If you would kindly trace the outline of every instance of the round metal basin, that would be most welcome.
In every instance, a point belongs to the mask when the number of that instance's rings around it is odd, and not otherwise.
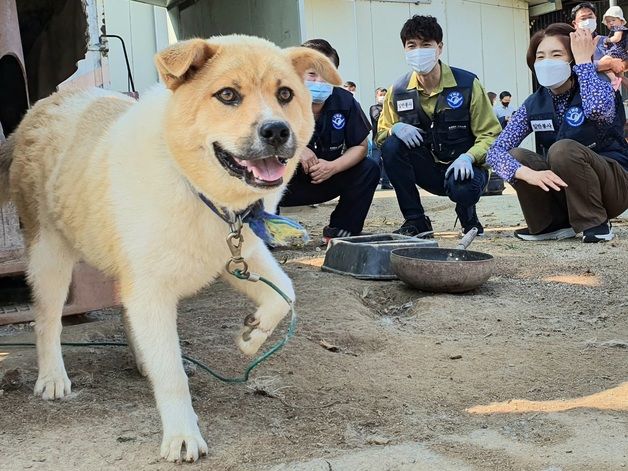
[[[422,291],[457,293],[468,291],[478,287],[488,280],[493,270],[494,260],[491,255],[479,252],[464,250],[440,248],[401,248],[391,251],[391,267],[400,279],[409,285]]]

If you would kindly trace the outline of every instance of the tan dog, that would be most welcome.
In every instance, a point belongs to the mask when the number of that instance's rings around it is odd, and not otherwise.
[[[199,200],[199,191],[219,207],[239,212],[258,200],[278,192],[294,173],[300,153],[314,132],[310,95],[302,80],[306,70],[313,68],[332,84],[342,83],[332,63],[320,53],[306,48],[281,49],[262,39],[243,36],[225,36],[206,40],[194,39],[173,45],[156,56],[158,70],[167,88],[159,86],[136,103],[120,94],[99,90],[58,93],[36,104],[0,151],[0,183],[6,180],[10,160],[10,192],[21,217],[29,260],[28,276],[34,295],[39,373],[34,392],[46,399],[62,398],[70,393],[70,383],[64,365],[60,346],[61,310],[67,296],[73,264],[81,258],[119,280],[130,328],[129,336],[139,367],[151,380],[163,426],[162,457],[173,462],[182,459],[193,461],[209,450],[198,428],[181,359],[176,324],[177,303],[220,275],[259,306],[252,326],[242,332],[237,342],[243,353],[254,354],[289,310],[281,297],[264,285],[238,280],[224,271],[230,254],[225,241],[230,227]],[[251,270],[269,278],[294,300],[292,284],[259,238],[245,225],[243,254]],[[0,186],[0,204],[7,199],[6,185]]]

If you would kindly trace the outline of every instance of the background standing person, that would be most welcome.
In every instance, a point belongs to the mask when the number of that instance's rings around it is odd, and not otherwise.
[[[451,67],[439,60],[443,50],[443,32],[435,17],[415,15],[404,24],[400,34],[410,72],[402,77],[389,89],[378,124],[377,142],[381,146],[385,169],[394,188],[405,223],[395,232],[418,237],[429,237],[433,232],[431,222],[424,212],[417,186],[437,195],[447,196],[456,203],[455,209],[465,234],[475,226],[482,235],[483,228],[478,218],[475,206],[488,182],[488,171],[483,164],[487,150],[501,130],[486,93],[476,76],[470,72]]]
[[[511,116],[514,111],[514,107],[511,104],[512,95],[507,91],[502,91],[499,96],[499,102],[494,105],[494,110],[497,118],[502,128],[506,128],[505,127]]]
[[[357,85],[352,81],[346,81],[343,86],[344,89],[352,93],[354,95],[357,89]]]
[[[347,90],[327,84],[313,68],[304,74],[304,80],[312,95],[312,109],[315,119],[315,128],[312,138],[301,156],[301,165],[288,185],[285,193],[279,204],[280,207],[308,205],[326,202],[339,196],[339,202],[330,217],[330,224],[323,229],[323,240],[326,244],[331,238],[360,235],[380,177],[379,166],[371,159],[365,158],[367,151],[367,140],[370,130],[370,125],[359,104]],[[305,42],[302,46],[312,48],[324,54],[338,67],[340,61],[336,51],[325,39],[315,39]]]
[[[377,162],[380,167],[381,177],[380,182],[382,190],[383,189],[389,190],[393,188],[386,174],[381,156],[381,151],[375,144],[376,140],[379,116],[380,116],[387,91],[385,88],[380,87],[375,90],[375,97],[376,103],[370,107],[369,112],[372,129],[372,158]]]
[[[574,29],[568,25],[556,23],[534,34],[531,39],[527,54],[527,64],[542,87],[524,101],[489,151],[487,161],[499,175],[512,183],[516,191],[528,227],[514,232],[516,237],[529,241],[570,238],[583,231],[582,242],[589,243],[612,240],[613,234],[609,220],[628,209],[628,146],[624,138],[625,115],[621,96],[613,90],[606,77],[598,74],[591,58],[595,49],[595,41],[587,29]],[[526,136],[535,131],[537,143],[543,151],[543,155],[518,147]]]
[[[619,74],[624,71],[624,62],[620,59],[610,57],[604,57],[606,52],[604,44],[607,37],[602,35],[597,34],[597,11],[595,6],[589,2],[582,2],[572,8],[571,13],[571,25],[575,28],[585,29],[591,32],[595,46],[593,57],[593,62],[598,71],[611,71],[614,73]]]
[[[628,53],[627,49],[628,43],[628,28],[626,28],[626,21],[624,18],[622,9],[617,6],[611,6],[605,13],[603,17],[603,22],[609,29],[611,34],[604,40],[605,54],[600,61],[611,59],[620,59],[624,65],[628,59]],[[621,86],[623,75],[623,71],[620,73],[609,72],[606,73],[611,79],[614,89],[618,90]]]
[[[487,92],[487,95],[490,101],[492,107],[493,105],[494,107],[497,96],[497,94],[493,92],[488,91],[490,92]]]

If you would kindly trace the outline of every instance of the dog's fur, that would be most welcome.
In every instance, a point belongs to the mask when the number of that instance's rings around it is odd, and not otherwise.
[[[163,425],[162,458],[193,461],[208,450],[200,433],[182,365],[176,326],[177,302],[220,276],[259,305],[252,325],[241,332],[237,342],[243,353],[254,354],[288,311],[285,301],[265,285],[239,280],[225,273],[225,263],[231,256],[225,241],[230,227],[199,200],[198,191],[207,196],[216,206],[239,212],[258,200],[282,191],[279,183],[255,185],[227,169],[217,158],[214,144],[246,162],[275,155],[286,157],[284,183],[290,179],[314,128],[310,96],[303,82],[303,72],[312,67],[333,85],[342,82],[331,62],[319,52],[304,48],[281,49],[264,40],[241,35],[182,41],[156,55],[156,64],[165,86],[158,86],[137,103],[122,95],[101,90],[60,92],[37,103],[0,150],[0,184],[10,175],[10,196],[19,210],[28,256],[28,277],[34,296],[39,373],[34,392],[46,399],[62,398],[70,393],[70,383],[64,366],[60,345],[61,317],[74,263],[81,258],[117,279],[130,328],[128,334],[140,370],[150,378]],[[243,253],[251,271],[264,275],[294,300],[292,284],[261,241],[245,225]],[[260,137],[262,124],[276,121],[288,125],[291,134],[286,143],[270,145]],[[239,91],[241,102],[226,105],[216,93],[227,86]],[[280,87],[288,87],[295,94],[287,104],[277,99]],[[5,183],[0,186],[0,204],[9,197]]]

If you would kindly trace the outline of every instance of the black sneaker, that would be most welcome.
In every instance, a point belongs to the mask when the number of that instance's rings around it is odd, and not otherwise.
[[[323,230],[322,244],[327,245],[331,239],[341,237],[348,237],[353,236],[351,232],[347,230],[328,226],[325,226]]]
[[[468,226],[463,226],[462,233],[463,236],[467,234],[470,230],[474,228],[474,227],[478,229],[477,236],[483,236],[484,234],[484,229],[482,225],[479,221],[475,221],[477,222],[466,225]]]
[[[422,216],[424,217],[415,219],[405,220],[402,226],[397,230],[393,233],[419,238],[433,238],[434,231],[433,230],[430,219],[426,216]]]
[[[536,234],[531,234],[528,228],[519,229],[514,231],[514,236],[522,240],[531,241],[558,240],[576,237],[575,231],[570,226],[566,227],[555,227],[551,226],[541,232]]]
[[[614,234],[612,230],[612,224],[608,221],[607,221],[597,226],[583,231],[582,243],[595,243],[609,241],[614,238]]]

